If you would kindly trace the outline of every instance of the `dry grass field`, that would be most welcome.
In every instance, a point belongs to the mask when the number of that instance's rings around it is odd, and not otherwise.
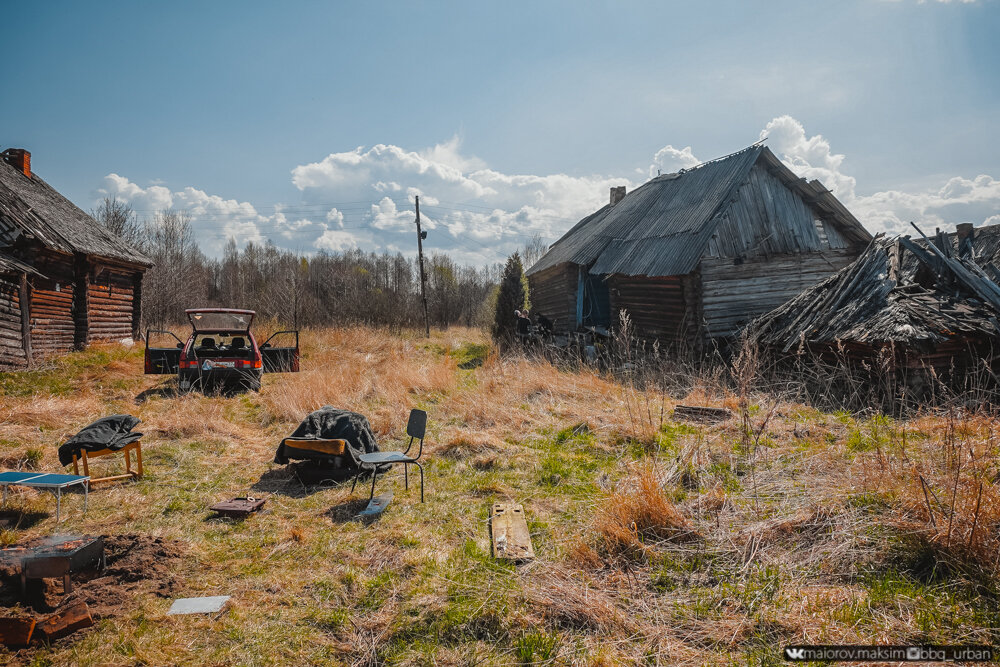
[[[903,422],[876,415],[830,414],[779,400],[749,382],[739,394],[696,379],[684,396],[635,389],[593,371],[561,369],[543,361],[497,358],[477,331],[453,330],[430,337],[352,328],[304,332],[301,374],[265,376],[262,392],[231,397],[174,394],[172,378],[142,376],[141,350],[110,346],[60,357],[37,371],[0,374],[0,456],[4,469],[60,470],[56,450],[64,439],[99,416],[127,412],[142,419],[145,476],[141,481],[93,490],[86,516],[79,496],[64,498],[65,523],[55,528],[52,496],[23,491],[12,494],[0,540],[5,545],[56,532],[117,536],[121,554],[134,544],[133,564],[107,592],[88,581],[100,618],[94,627],[53,643],[13,652],[0,648],[0,663],[45,665],[536,664],[783,665],[779,649],[787,643],[996,643],[1000,626],[1000,596],[996,578],[1000,539],[997,422],[985,415],[931,411]],[[353,520],[368,490],[304,484],[290,469],[271,463],[276,445],[309,411],[328,404],[367,414],[384,447],[399,442],[411,407],[428,410],[427,502],[421,506],[416,485],[404,492],[401,470],[390,473],[378,488],[395,490],[395,500],[380,520],[368,525]],[[520,566],[496,562],[490,554],[488,513],[493,501],[508,499],[524,504],[537,558]],[[172,597],[231,594],[231,608],[217,616],[166,616]],[[241,522],[212,517],[209,504],[246,494],[267,498],[264,512]],[[676,403],[729,407],[735,418],[713,426],[671,420]]]

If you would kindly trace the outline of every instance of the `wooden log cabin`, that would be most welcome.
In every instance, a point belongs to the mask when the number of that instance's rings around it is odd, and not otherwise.
[[[83,348],[93,341],[133,338],[138,337],[141,312],[141,285],[144,272],[151,264],[147,257],[111,232],[61,195],[31,170],[31,153],[22,149],[9,149],[0,154],[0,335],[0,368],[23,367],[46,355]]]
[[[733,154],[680,172],[657,176],[628,194],[623,187],[612,188],[610,203],[573,226],[527,272],[533,311],[552,320],[557,331],[573,331],[588,327],[607,330],[617,324],[619,311],[627,311],[638,336],[671,347],[698,350],[735,336],[750,320],[774,308],[853,261],[872,238],[856,218],[818,182],[800,179],[767,148],[758,144]]]

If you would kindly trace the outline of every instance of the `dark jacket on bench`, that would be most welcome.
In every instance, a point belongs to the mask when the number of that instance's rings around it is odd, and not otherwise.
[[[344,439],[347,444],[344,454],[348,467],[354,468],[361,467],[358,458],[361,454],[379,451],[375,435],[366,417],[358,413],[339,409],[329,406],[324,406],[307,416],[289,437],[296,438],[333,439]],[[303,453],[301,449],[288,447],[280,443],[275,455],[274,462],[278,464],[287,464],[290,458],[301,459]],[[331,456],[318,452],[308,454],[308,459],[320,461]]]
[[[79,455],[82,450],[95,451],[106,449],[119,450],[127,445],[140,439],[144,434],[130,431],[142,421],[132,415],[113,415],[98,420],[87,426],[60,446],[58,452],[60,463],[65,466],[72,463],[74,454]]]

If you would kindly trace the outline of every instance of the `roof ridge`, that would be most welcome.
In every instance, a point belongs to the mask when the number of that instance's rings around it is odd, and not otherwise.
[[[679,174],[688,173],[712,164],[735,157],[742,154],[755,149],[761,148],[764,140],[762,139],[752,145],[726,155],[701,162],[690,168],[682,169],[678,172]]]

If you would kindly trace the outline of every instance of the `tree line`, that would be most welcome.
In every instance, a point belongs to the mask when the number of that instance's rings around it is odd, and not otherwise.
[[[155,263],[144,276],[142,296],[143,327],[158,327],[185,322],[185,308],[211,306],[252,309],[265,318],[272,318],[297,327],[329,325],[363,324],[398,329],[423,325],[418,261],[396,253],[351,250],[303,255],[267,244],[248,243],[241,248],[231,238],[219,259],[206,256],[197,243],[191,217],[182,211],[164,210],[142,221],[127,202],[107,197],[91,213],[94,218],[146,254]],[[461,265],[444,253],[433,253],[424,259],[430,325],[444,329],[450,325],[489,326],[493,321],[497,287],[503,265],[476,267]]]

